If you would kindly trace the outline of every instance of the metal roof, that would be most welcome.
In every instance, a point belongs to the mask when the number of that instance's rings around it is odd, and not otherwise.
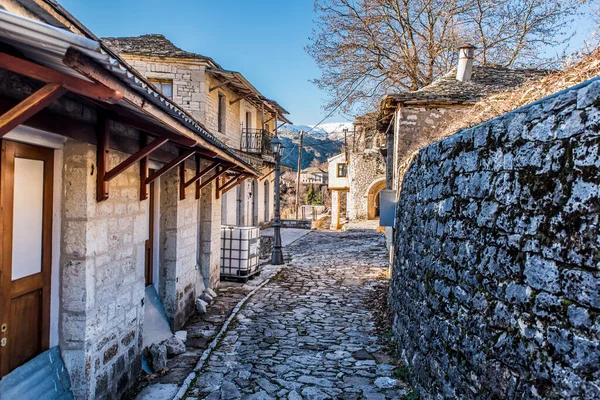
[[[246,168],[256,172],[260,172],[240,158],[229,148],[217,139],[203,126],[171,100],[164,96],[149,82],[111,50],[96,40],[86,38],[65,30],[21,16],[0,9],[0,41],[19,49],[26,57],[44,66],[82,79],[89,80],[63,63],[63,59],[68,49],[73,48],[86,55],[151,103],[155,105],[210,144],[221,150]],[[118,104],[127,108],[143,119],[156,124],[156,121],[122,99]]]

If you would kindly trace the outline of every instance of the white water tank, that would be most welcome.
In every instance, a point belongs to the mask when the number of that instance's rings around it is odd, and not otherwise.
[[[257,227],[247,227],[224,225],[221,228],[221,276],[225,278],[234,278],[247,280],[258,272],[260,229]]]

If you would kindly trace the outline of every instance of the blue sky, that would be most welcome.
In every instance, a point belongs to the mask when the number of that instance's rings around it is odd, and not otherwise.
[[[308,81],[320,75],[315,63],[304,51],[313,26],[313,0],[210,0],[58,0],[61,4],[98,36],[136,36],[149,33],[161,33],[182,49],[211,57],[225,68],[239,71],[266,96],[277,101],[290,112],[290,119],[297,124],[317,124],[326,114],[320,107],[325,103],[326,93]],[[577,21],[578,32],[569,49],[578,48],[592,27],[589,21],[584,18]],[[324,122],[338,122],[347,121],[348,117],[335,114]],[[546,50],[550,55],[553,50]]]
[[[98,36],[136,36],[148,33],[161,33],[182,49],[211,57],[225,68],[239,71],[258,89],[266,96],[277,101],[290,112],[291,121],[298,124],[316,124],[327,114],[320,108],[327,96],[308,80],[320,76],[317,66],[304,50],[311,32],[313,21],[313,0],[263,0],[259,1],[243,0],[234,1],[214,0],[143,0],[58,0],[63,6]],[[345,121],[343,117],[334,115],[331,121]]]

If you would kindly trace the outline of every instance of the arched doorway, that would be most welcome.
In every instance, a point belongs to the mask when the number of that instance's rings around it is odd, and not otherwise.
[[[369,187],[367,194],[367,215],[368,219],[375,219],[379,218],[380,212],[380,194],[381,190],[385,189],[386,185],[385,176],[373,182]]]

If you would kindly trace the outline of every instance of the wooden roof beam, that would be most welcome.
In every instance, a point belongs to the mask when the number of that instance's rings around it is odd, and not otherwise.
[[[150,153],[169,141],[169,139],[165,138],[156,138],[149,144],[144,147],[110,170],[105,173],[104,180],[108,182],[113,179],[119,175],[134,164],[150,154]]]
[[[234,100],[229,102],[230,105],[232,105],[238,102],[251,96],[252,96],[252,93],[242,96],[239,97]]]
[[[210,88],[209,87],[209,92],[211,92],[214,90],[218,89],[231,83],[236,80],[234,79],[230,79],[225,81]]]
[[[62,96],[68,91],[58,83],[49,83],[44,86],[26,98],[9,110],[0,116],[0,138],[18,126]]]
[[[71,92],[107,103],[112,104],[116,103],[122,99],[123,95],[119,92],[99,83],[95,83],[72,76],[63,73],[5,53],[0,53],[0,68],[47,83],[54,83],[58,84]]]
[[[146,184],[150,184],[153,181],[158,178],[165,173],[176,167],[188,158],[195,154],[195,150],[191,149],[184,152],[178,156],[170,162],[149,176],[146,180]]]
[[[223,188],[221,191],[221,195],[223,195],[229,191],[249,178],[249,175],[243,175],[243,176],[238,178],[236,182],[234,182],[234,184],[229,187]]]

